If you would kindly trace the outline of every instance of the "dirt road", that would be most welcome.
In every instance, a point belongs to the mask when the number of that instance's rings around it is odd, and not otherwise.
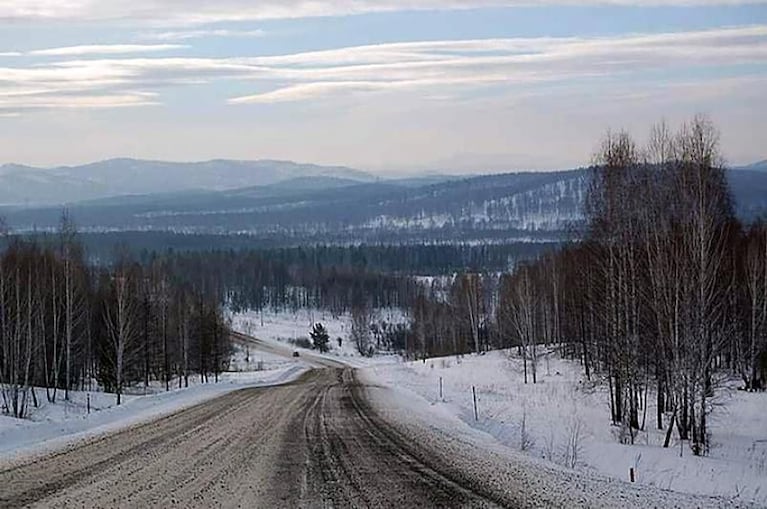
[[[426,454],[379,418],[366,404],[363,387],[355,380],[352,369],[314,369],[292,384],[275,387],[241,390],[172,415],[32,462],[0,471],[0,507],[343,507],[490,507],[494,503],[465,480],[447,478],[437,465],[427,463]]]

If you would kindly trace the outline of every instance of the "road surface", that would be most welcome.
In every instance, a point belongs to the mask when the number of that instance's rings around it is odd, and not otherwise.
[[[311,370],[297,381],[283,386],[240,390],[150,423],[144,424],[29,463],[0,471],[0,507],[347,507],[493,507],[491,499],[476,491],[469,482],[447,478],[438,468],[423,461],[423,452],[378,417],[366,403],[363,387],[356,381],[352,369],[327,368]]]

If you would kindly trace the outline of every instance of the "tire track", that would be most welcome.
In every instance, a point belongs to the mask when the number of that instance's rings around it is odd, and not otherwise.
[[[240,390],[158,420],[91,441],[65,451],[0,470],[0,507],[270,507],[491,507],[502,505],[460,478],[444,474],[438,465],[429,464],[423,451],[392,429],[367,405],[364,392],[349,368],[312,370],[293,383],[275,387]]]
[[[309,494],[303,505],[310,507],[313,501],[321,500],[324,507],[495,507],[499,504],[471,487],[445,476],[411,452],[411,444],[387,431],[387,427],[362,400],[363,396],[357,389],[358,385],[350,369],[336,371],[336,380],[323,391],[312,406],[305,422],[305,436],[311,452],[311,470],[320,474],[314,480],[315,491]]]

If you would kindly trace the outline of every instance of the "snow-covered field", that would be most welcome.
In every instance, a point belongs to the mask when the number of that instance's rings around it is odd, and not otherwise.
[[[257,349],[244,344],[234,343],[229,366],[229,372],[225,376],[232,377],[236,373],[242,373],[268,371],[286,368],[300,364],[300,359],[291,359],[284,356]]]
[[[537,458],[580,470],[628,481],[630,467],[635,469],[637,482],[675,491],[718,496],[767,507],[767,393],[747,393],[735,390],[724,390],[718,398],[719,404],[711,418],[712,448],[708,457],[694,457],[687,446],[673,441],[674,446],[667,449],[661,447],[665,432],[653,430],[655,408],[649,403],[647,411],[647,432],[639,434],[634,445],[621,445],[619,437],[620,429],[610,425],[608,397],[603,386],[584,382],[580,366],[552,355],[538,363],[538,384],[523,384],[522,361],[509,352],[491,352],[481,356],[450,357],[403,363],[371,366],[364,371],[370,381],[394,388],[404,398],[429,406],[432,412],[453,415],[470,426],[491,436],[503,445]],[[475,421],[472,387],[476,388],[479,418]],[[440,377],[444,396],[440,398]]]
[[[252,354],[254,362],[251,370],[222,373],[218,384],[213,382],[212,375],[209,383],[200,383],[199,375],[190,377],[188,388],[178,389],[177,380],[166,393],[163,385],[155,382],[147,388],[141,386],[128,389],[120,406],[116,406],[115,395],[96,391],[72,391],[68,402],[64,400],[63,391],[59,391],[55,404],[48,403],[44,389],[36,389],[40,407],[30,409],[30,416],[22,420],[0,414],[0,461],[6,461],[59,448],[80,440],[111,432],[167,415],[241,388],[271,385],[288,382],[298,377],[307,368],[301,363],[266,353]],[[88,410],[88,399],[90,399],[90,414]]]
[[[310,341],[309,334],[314,324],[320,322],[326,328],[330,337],[330,351],[323,356],[332,359],[336,359],[346,364],[356,367],[362,367],[372,364],[398,361],[398,356],[385,354],[369,358],[360,355],[350,337],[352,320],[349,313],[334,315],[328,311],[308,309],[302,309],[295,311],[249,311],[231,316],[233,330],[269,342],[274,342],[289,346],[297,350],[302,349],[294,343],[296,339]],[[393,324],[403,323],[406,319],[398,309],[383,309],[372,312],[373,318],[377,323],[383,321]],[[338,338],[342,339],[339,347]]]

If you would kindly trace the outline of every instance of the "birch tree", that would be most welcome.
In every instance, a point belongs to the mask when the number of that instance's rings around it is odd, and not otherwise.
[[[122,401],[122,396],[125,380],[125,372],[126,362],[131,359],[137,334],[137,303],[134,276],[126,265],[122,264],[110,278],[110,293],[111,301],[104,306],[104,320],[110,341],[111,349],[111,358],[114,364],[114,387],[118,406]]]

